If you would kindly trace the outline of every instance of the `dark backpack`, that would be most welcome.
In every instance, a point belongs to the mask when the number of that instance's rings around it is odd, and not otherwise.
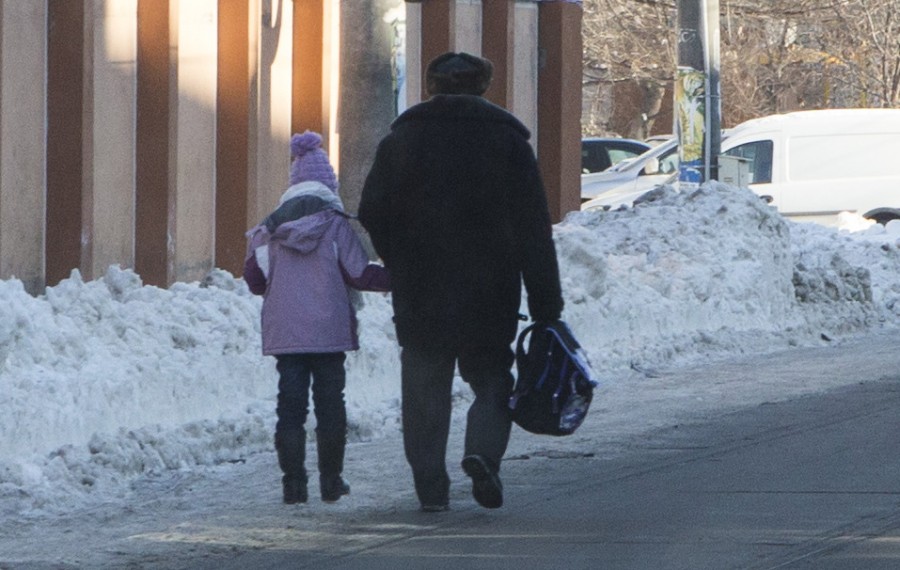
[[[530,433],[561,436],[571,434],[581,425],[588,411],[597,382],[593,378],[593,372],[584,352],[566,324],[561,321],[537,322],[525,328],[519,335],[516,350],[516,362],[518,377],[509,404],[514,422]]]

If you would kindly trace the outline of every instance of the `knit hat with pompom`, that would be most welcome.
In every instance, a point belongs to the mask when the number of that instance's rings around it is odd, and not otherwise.
[[[302,134],[293,134],[290,144],[292,159],[289,182],[292,185],[308,181],[317,181],[323,184],[337,194],[338,181],[327,155],[322,149],[322,137],[317,132],[306,131]]]

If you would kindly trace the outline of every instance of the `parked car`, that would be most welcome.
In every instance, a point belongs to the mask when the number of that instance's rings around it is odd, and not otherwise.
[[[675,136],[672,134],[660,134],[656,135],[652,135],[643,140],[651,146],[656,146],[665,142],[666,142]]]
[[[796,220],[835,225],[841,212],[852,212],[881,223],[900,218],[900,171],[895,164],[900,142],[900,109],[833,109],[795,112],[749,120],[723,134],[721,149],[724,155],[738,157],[748,162],[747,186],[788,217]],[[628,162],[601,173],[582,177],[582,197],[594,197],[582,204],[582,210],[598,208],[607,209],[630,203],[659,184],[674,182],[677,178],[678,159],[676,141],[669,141]]]
[[[641,154],[650,148],[649,144],[636,140],[620,138],[587,137],[582,139],[581,149],[582,155],[582,173],[600,172],[624,160]]]
[[[620,162],[602,172],[581,175],[581,198],[584,203],[600,196],[609,198],[634,195],[636,197],[658,185],[669,181],[677,175],[678,165],[677,139],[672,138],[667,141],[649,149],[642,154]]]

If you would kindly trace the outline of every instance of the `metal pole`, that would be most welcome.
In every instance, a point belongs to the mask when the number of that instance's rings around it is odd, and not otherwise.
[[[719,180],[718,163],[718,157],[721,152],[721,101],[720,78],[720,41],[719,0],[706,0],[706,15],[705,19],[706,35],[706,69],[708,78],[707,133],[708,147],[707,145],[708,169],[707,180]]]
[[[695,187],[704,182],[718,177],[717,159],[720,149],[719,40],[718,0],[677,0],[677,66],[674,108],[674,130],[679,142],[679,184],[684,188]]]

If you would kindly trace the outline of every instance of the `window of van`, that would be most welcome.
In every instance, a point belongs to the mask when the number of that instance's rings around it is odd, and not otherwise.
[[[750,184],[772,183],[772,168],[773,142],[770,140],[762,140],[740,145],[728,150],[723,154],[744,158],[750,160]]]

